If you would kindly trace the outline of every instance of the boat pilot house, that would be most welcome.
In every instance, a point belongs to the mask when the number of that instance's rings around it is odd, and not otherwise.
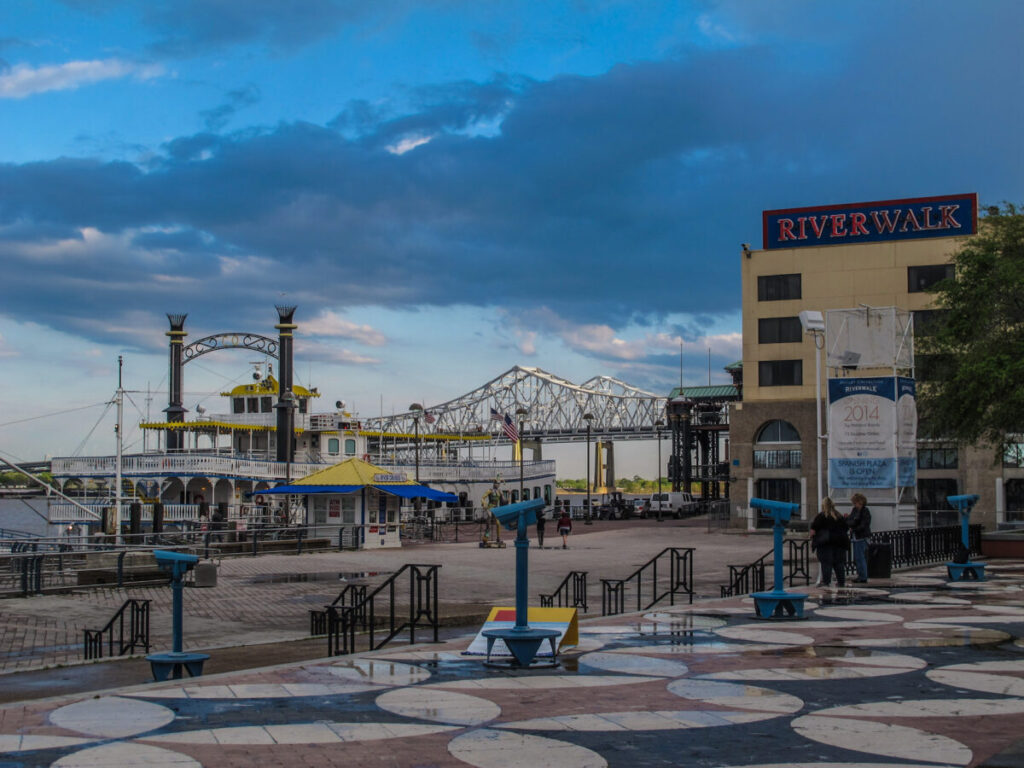
[[[307,519],[305,523],[321,533],[332,533],[341,528],[350,527],[357,532],[358,546],[362,548],[401,547],[399,510],[403,499],[413,500],[418,499],[441,502],[458,502],[457,496],[430,488],[407,479],[403,473],[394,473],[357,458],[352,458],[287,485],[279,486],[264,492],[271,495],[303,495]]]

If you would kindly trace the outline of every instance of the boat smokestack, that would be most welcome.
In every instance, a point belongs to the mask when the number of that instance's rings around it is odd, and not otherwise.
[[[279,330],[278,358],[279,398],[276,407],[277,412],[276,445],[276,459],[281,462],[292,462],[294,455],[294,415],[297,404],[292,390],[293,384],[293,330],[298,327],[292,322],[296,306],[276,306],[280,321],[274,327]]]
[[[170,324],[170,329],[165,335],[169,337],[169,401],[168,406],[165,410],[168,422],[184,422],[185,410],[182,403],[183,365],[183,353],[184,339],[187,335],[184,326],[188,314],[173,314],[167,313],[167,317]],[[166,431],[166,448],[167,452],[182,451],[184,442],[184,433],[180,430],[172,430]]]

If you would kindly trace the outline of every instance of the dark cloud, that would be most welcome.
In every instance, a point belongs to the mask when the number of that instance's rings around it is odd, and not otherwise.
[[[686,338],[698,337],[712,317],[739,309],[739,243],[759,243],[761,209],[978,190],[984,200],[1018,198],[1024,159],[1015,149],[1023,105],[978,84],[1021,63],[1019,46],[993,46],[1011,33],[979,28],[967,10],[956,19],[906,18],[869,50],[851,46],[822,67],[806,66],[816,51],[783,45],[691,52],[679,59],[621,65],[598,77],[563,76],[544,82],[500,76],[483,83],[458,82],[409,92],[407,108],[351,103],[328,127],[297,122],[221,135],[211,132],[175,139],[145,165],[60,158],[47,162],[0,165],[0,255],[5,265],[4,312],[21,313],[43,301],[56,308],[48,322],[66,328],[87,314],[200,306],[212,317],[264,322],[265,309],[284,290],[309,318],[326,306],[504,305],[514,312],[550,308],[564,319],[619,328],[637,318],[652,321],[678,312],[695,316],[690,327],[676,329]],[[45,272],[33,243],[51,243],[56,233],[98,230],[86,257],[81,248],[48,248]],[[929,45],[908,46],[899,33],[911,23]],[[957,50],[956,58],[931,56],[933,50]]]
[[[240,110],[258,103],[261,97],[259,88],[252,84],[226,92],[223,103],[213,108],[199,112],[208,131],[218,131],[224,128],[235,114]]]

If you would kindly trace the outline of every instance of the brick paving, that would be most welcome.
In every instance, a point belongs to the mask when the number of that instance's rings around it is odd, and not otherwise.
[[[988,583],[946,584],[942,568],[923,569],[858,589],[811,589],[806,621],[756,621],[749,598],[720,599],[580,622],[581,644],[563,653],[556,669],[517,671],[488,669],[479,658],[462,655],[472,636],[421,646],[395,646],[370,654],[272,666],[200,678],[0,706],[0,759],[22,766],[167,764],[227,768],[256,765],[319,766],[382,765],[398,768],[531,766],[644,768],[663,765],[812,768],[923,767],[1006,768],[1023,765],[1017,740],[1024,729],[1024,605],[1024,563],[999,561],[990,565]]]
[[[398,549],[308,553],[300,556],[271,554],[220,559],[216,588],[186,590],[184,604],[185,648],[192,650],[306,639],[309,635],[308,610],[321,608],[335,597],[344,585],[335,575],[375,585],[406,563],[441,564],[439,594],[442,618],[448,624],[472,625],[486,615],[489,606],[513,602],[514,550],[510,533],[502,532],[511,544],[507,548],[481,549],[474,542],[414,545]],[[597,521],[590,527],[578,521],[568,550],[557,549],[549,536],[543,549],[531,549],[530,595],[553,591],[571,569],[589,571],[590,612],[600,611],[599,577],[623,577],[667,546],[696,547],[695,578],[698,594],[715,597],[728,576],[726,563],[749,563],[771,548],[771,538],[762,534],[707,533],[703,521]],[[171,591],[165,586],[141,586],[124,589],[89,589],[71,594],[0,599],[0,674],[79,663],[82,658],[83,629],[100,629],[128,598],[151,600],[152,648],[169,648]],[[304,577],[306,581],[268,581]]]

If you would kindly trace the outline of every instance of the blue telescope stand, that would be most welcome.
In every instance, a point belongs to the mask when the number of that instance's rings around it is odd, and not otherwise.
[[[496,507],[491,510],[500,523],[510,530],[515,524],[517,535],[515,542],[516,554],[516,586],[515,608],[516,622],[514,627],[489,630],[482,632],[487,641],[487,664],[498,665],[489,659],[494,643],[499,639],[504,641],[515,661],[510,665],[524,668],[556,665],[558,630],[532,629],[528,624],[528,553],[529,541],[527,537],[527,527],[536,524],[538,514],[544,507],[544,499],[534,499],[513,504]],[[551,647],[552,659],[550,664],[536,665],[534,661],[538,650],[544,641],[548,641]]]
[[[184,669],[192,677],[202,676],[205,661],[209,659],[209,654],[183,652],[183,640],[182,623],[183,605],[182,596],[184,575],[195,567],[199,560],[197,556],[175,552],[158,550],[153,553],[159,567],[171,575],[172,601],[172,651],[168,653],[155,653],[147,656],[154,679],[158,682],[167,680],[169,676],[175,679],[182,679]]]
[[[797,504],[756,498],[750,498],[750,507],[769,513],[773,519],[774,549],[773,557],[774,569],[774,583],[771,591],[752,594],[757,618],[764,619],[804,619],[804,602],[809,594],[784,591],[783,558],[783,534],[786,524],[799,507]]]
[[[971,511],[980,497],[976,494],[965,494],[961,495],[948,496],[947,501],[959,511],[961,526],[961,541],[965,550],[969,553],[970,549],[969,538],[969,519]],[[946,567],[949,581],[965,581],[970,580],[985,581],[985,563],[973,562],[969,560],[963,563],[947,562]]]

